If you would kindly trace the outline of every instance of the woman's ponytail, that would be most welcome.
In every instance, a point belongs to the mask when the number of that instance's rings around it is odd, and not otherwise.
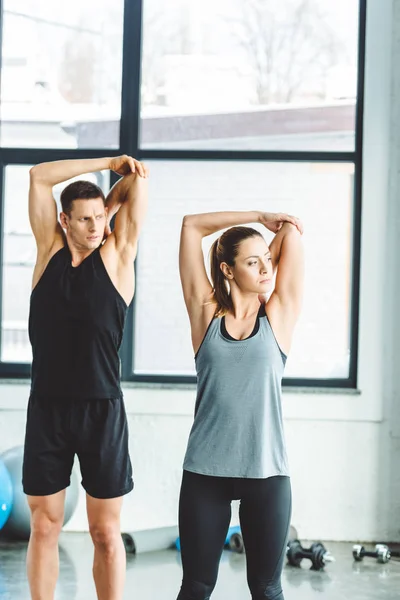
[[[221,262],[225,262],[220,244],[220,237],[213,244],[210,251],[210,267],[214,298],[217,305],[216,316],[223,316],[228,310],[232,308],[232,301],[228,289],[228,285],[225,277],[220,267]]]

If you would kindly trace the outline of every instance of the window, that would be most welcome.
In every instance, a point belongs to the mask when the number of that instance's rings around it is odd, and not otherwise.
[[[1,145],[5,147],[76,148],[118,148],[121,103],[123,0],[117,0],[111,4],[105,0],[71,0],[67,1],[3,0],[3,26],[1,104]]]
[[[325,150],[355,150],[355,107],[357,92],[357,68],[358,0],[338,0],[334,2],[294,0],[205,0],[201,2],[145,0],[144,14],[142,74],[141,147],[162,149]]]
[[[149,213],[142,232],[136,265],[137,279],[135,298],[129,311],[121,354],[123,379],[154,382],[195,382],[189,325],[178,276],[178,245],[182,215],[196,211],[266,209],[296,213],[305,221],[306,279],[304,306],[285,373],[284,385],[356,387],[357,357],[364,59],[366,0],[247,0],[205,0],[201,3],[184,0],[118,0],[111,5],[107,0],[69,0],[2,0],[2,23],[0,120],[0,378],[29,376],[31,354],[27,329],[31,279],[36,250],[28,221],[27,202],[29,165],[60,159],[93,158],[127,153],[145,161],[151,167]],[[87,174],[107,192],[117,178],[113,173]],[[212,240],[204,240],[205,258]],[[264,230],[267,242],[273,235]]]

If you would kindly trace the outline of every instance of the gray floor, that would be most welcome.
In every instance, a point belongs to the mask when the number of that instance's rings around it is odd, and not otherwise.
[[[286,566],[283,572],[283,584],[285,600],[314,600],[322,595],[327,600],[400,600],[400,562],[392,561],[385,565],[379,565],[372,559],[366,559],[361,563],[354,563],[351,554],[351,544],[328,543],[327,547],[336,558],[336,562],[329,565],[323,573],[310,571],[304,560],[301,570]],[[155,600],[175,600],[179,588],[181,575],[180,555],[174,550],[128,556],[125,599]],[[92,546],[88,535],[63,533],[60,540],[60,576],[56,596],[56,600],[95,600],[96,596],[91,577]],[[8,543],[0,540],[0,600],[28,600],[29,594],[25,573],[26,542]],[[225,551],[221,561],[219,580],[211,600],[244,600],[250,598],[246,583],[245,556]]]

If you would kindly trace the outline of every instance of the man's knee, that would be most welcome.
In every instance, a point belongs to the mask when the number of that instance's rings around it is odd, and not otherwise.
[[[215,582],[211,584],[204,583],[196,581],[186,578],[184,578],[182,584],[181,590],[177,600],[209,600],[215,586]]]
[[[282,589],[280,581],[271,581],[267,582],[257,581],[249,582],[250,591],[251,591],[252,600],[284,600]]]
[[[32,512],[31,519],[31,536],[35,538],[35,540],[44,543],[53,543],[57,542],[63,524],[63,520],[61,516],[55,516],[43,511],[36,510]]]
[[[94,545],[96,549],[103,553],[113,555],[119,543],[123,543],[121,541],[120,529],[117,525],[105,523],[95,523],[90,525],[90,533]]]

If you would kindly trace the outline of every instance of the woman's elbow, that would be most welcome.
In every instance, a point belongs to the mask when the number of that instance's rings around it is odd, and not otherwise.
[[[195,224],[195,219],[196,215],[190,214],[186,215],[185,215],[182,220],[182,227],[194,226]]]

